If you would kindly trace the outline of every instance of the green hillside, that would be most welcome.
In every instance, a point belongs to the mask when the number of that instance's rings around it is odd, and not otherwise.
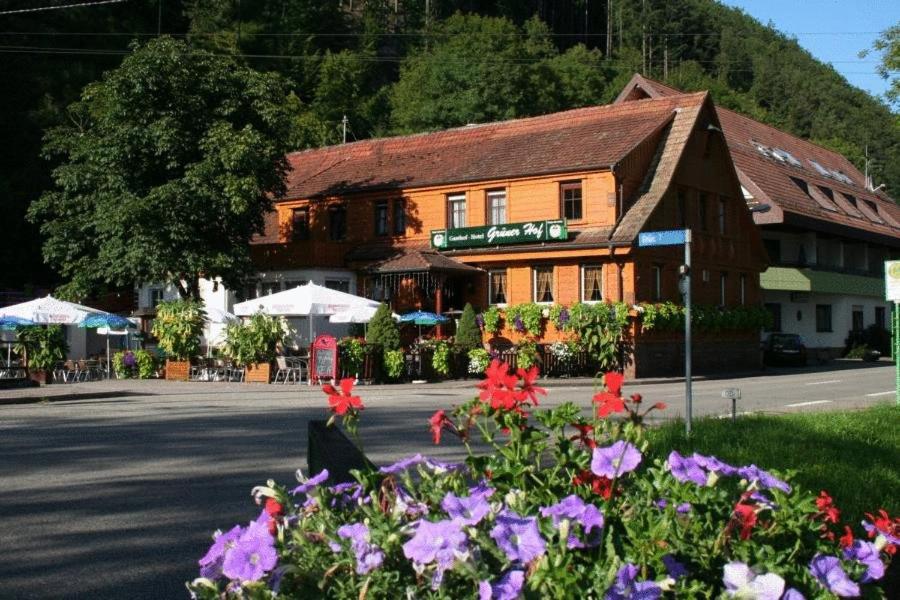
[[[298,149],[342,141],[341,117],[348,117],[347,140],[539,114],[610,101],[635,71],[690,91],[708,88],[718,103],[840,151],[861,167],[864,147],[869,148],[876,183],[886,183],[888,192],[900,197],[900,124],[886,104],[849,85],[834,69],[815,60],[794,41],[739,11],[710,0],[494,0],[346,0],[342,1],[260,0],[242,3],[226,0],[169,1],[160,20],[156,0],[142,0],[119,5],[13,16],[1,29],[0,46],[19,48],[5,54],[0,69],[6,89],[0,97],[0,123],[6,143],[1,151],[0,194],[5,214],[18,223],[26,207],[48,184],[49,164],[40,158],[42,130],[67,118],[64,107],[75,99],[82,86],[116,65],[132,40],[142,40],[159,32],[187,36],[194,49],[239,54],[255,69],[278,71],[291,80],[295,113],[294,144]],[[0,261],[0,288],[52,280],[53,274],[39,269],[39,240],[31,227],[20,227],[4,238]]]

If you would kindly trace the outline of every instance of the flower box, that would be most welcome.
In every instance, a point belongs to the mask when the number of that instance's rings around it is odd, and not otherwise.
[[[165,370],[165,379],[172,381],[188,381],[190,372],[190,361],[179,361],[167,360]]]
[[[271,363],[250,363],[246,368],[245,382],[254,383],[269,383],[271,379]]]

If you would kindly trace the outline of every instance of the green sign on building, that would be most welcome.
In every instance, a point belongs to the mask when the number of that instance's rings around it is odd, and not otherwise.
[[[496,225],[435,230],[431,230],[431,245],[435,248],[441,249],[464,248],[512,244],[530,243],[552,241],[566,241],[568,233],[565,219],[537,221]]]

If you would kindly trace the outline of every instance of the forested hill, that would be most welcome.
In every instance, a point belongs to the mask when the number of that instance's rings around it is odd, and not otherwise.
[[[296,110],[295,146],[299,148],[341,142],[343,115],[348,116],[347,140],[539,114],[610,101],[635,71],[689,91],[709,89],[718,103],[842,152],[862,168],[863,149],[868,146],[876,183],[885,183],[892,196],[900,197],[900,124],[888,105],[849,85],[834,69],[819,62],[790,38],[715,0],[243,0],[165,0],[124,0],[116,4],[0,16],[0,78],[0,127],[4,142],[0,150],[0,189],[5,227],[0,255],[0,288],[52,282],[53,274],[40,269],[40,242],[33,226],[20,226],[27,205],[49,185],[50,164],[40,157],[43,130],[68,118],[65,109],[84,85],[117,65],[130,45],[160,33],[187,37],[198,50],[242,55],[256,69],[278,71],[290,79],[295,94],[288,100]],[[34,6],[24,0],[0,1],[0,10]]]

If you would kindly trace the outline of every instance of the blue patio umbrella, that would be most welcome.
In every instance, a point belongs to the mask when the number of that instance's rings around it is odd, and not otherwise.
[[[450,318],[432,312],[422,311],[415,311],[400,316],[399,321],[402,323],[413,323],[419,326],[419,336],[421,339],[421,326],[424,325],[431,326],[443,323],[448,322]]]
[[[136,325],[128,319],[111,313],[98,313],[87,316],[79,325],[80,328],[105,328],[109,330],[120,330],[130,328],[136,328]],[[107,347],[107,377],[111,375],[110,366],[110,353],[109,336],[107,335],[106,345]]]

